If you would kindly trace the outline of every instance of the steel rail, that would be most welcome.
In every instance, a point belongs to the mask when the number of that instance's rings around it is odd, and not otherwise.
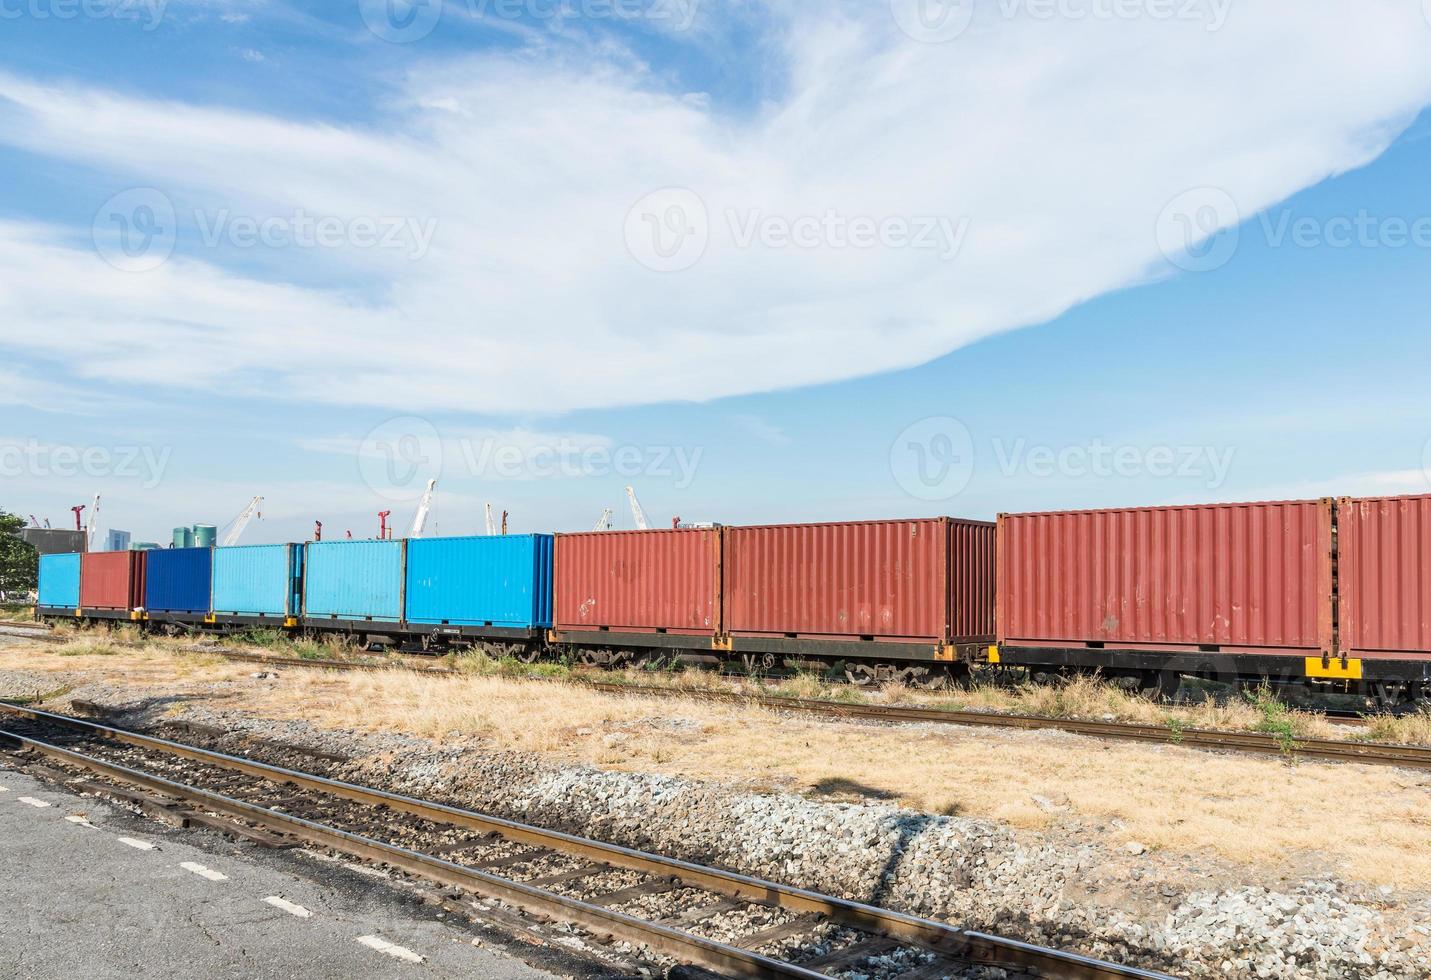
[[[835,924],[907,941],[946,957],[978,965],[1032,969],[1044,976],[1092,980],[1115,978],[1169,979],[1166,975],[954,927],[908,915],[765,880],[453,807],[275,766],[49,712],[0,702],[0,711],[68,727],[126,744],[254,776],[279,784],[290,784],[371,806],[382,806],[436,823],[457,826],[652,875],[676,878],[685,886],[801,912],[820,914]],[[0,734],[34,749],[113,774],[163,792],[199,799],[236,817],[322,835],[322,844],[368,857],[431,877],[444,875],[461,880],[439,879],[530,909],[643,943],[676,943],[696,962],[748,976],[818,977],[823,975],[738,949],[449,862],[195,788],[188,787],[10,732]]]

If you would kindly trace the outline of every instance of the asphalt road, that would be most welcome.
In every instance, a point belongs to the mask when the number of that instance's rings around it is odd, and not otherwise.
[[[303,854],[268,851],[206,832],[174,831],[92,799],[61,792],[16,771],[0,770],[0,977],[137,980],[144,978],[291,978],[309,980],[369,978],[489,978],[493,980],[545,980],[553,975],[473,943],[473,932],[438,920],[438,912],[376,880]]]

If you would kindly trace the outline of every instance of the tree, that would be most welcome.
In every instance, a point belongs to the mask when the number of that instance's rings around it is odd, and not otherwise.
[[[7,596],[26,595],[36,588],[38,569],[38,551],[20,537],[20,533],[27,523],[21,518],[0,509],[0,593]]]

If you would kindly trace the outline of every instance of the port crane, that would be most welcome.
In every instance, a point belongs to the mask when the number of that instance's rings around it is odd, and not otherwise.
[[[261,496],[254,496],[245,508],[234,520],[222,541],[222,546],[226,547],[236,545],[250,522],[255,518],[262,519],[261,510],[265,499]]]
[[[430,513],[435,487],[437,483],[437,479],[429,479],[424,493],[419,503],[414,519],[409,538],[420,538],[424,532]]]
[[[629,503],[634,523],[638,530],[649,530],[649,525],[645,513],[632,486],[627,486],[625,490]]]

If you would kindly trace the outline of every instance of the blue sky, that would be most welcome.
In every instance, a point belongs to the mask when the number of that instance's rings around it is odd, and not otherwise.
[[[605,506],[629,527],[622,486],[634,483],[652,519],[746,523],[1353,494],[1431,492],[1430,304],[1431,24],[1415,2],[1189,4],[1189,18],[1107,17],[1067,0],[1048,18],[1007,0],[909,32],[909,1],[829,4],[568,0],[559,20],[548,2],[480,0],[419,9],[403,43],[381,4],[338,3],[318,15],[276,0],[95,4],[77,16],[49,0],[5,6],[0,47],[0,507],[64,523],[69,507],[103,493],[101,524],[162,541],[173,523],[228,521],[257,492],[268,504],[245,541],[300,539],[321,519],[328,534],[372,535],[381,508],[405,529],[426,478],[440,478],[433,530],[477,532],[489,500],[520,530],[589,528]]]

